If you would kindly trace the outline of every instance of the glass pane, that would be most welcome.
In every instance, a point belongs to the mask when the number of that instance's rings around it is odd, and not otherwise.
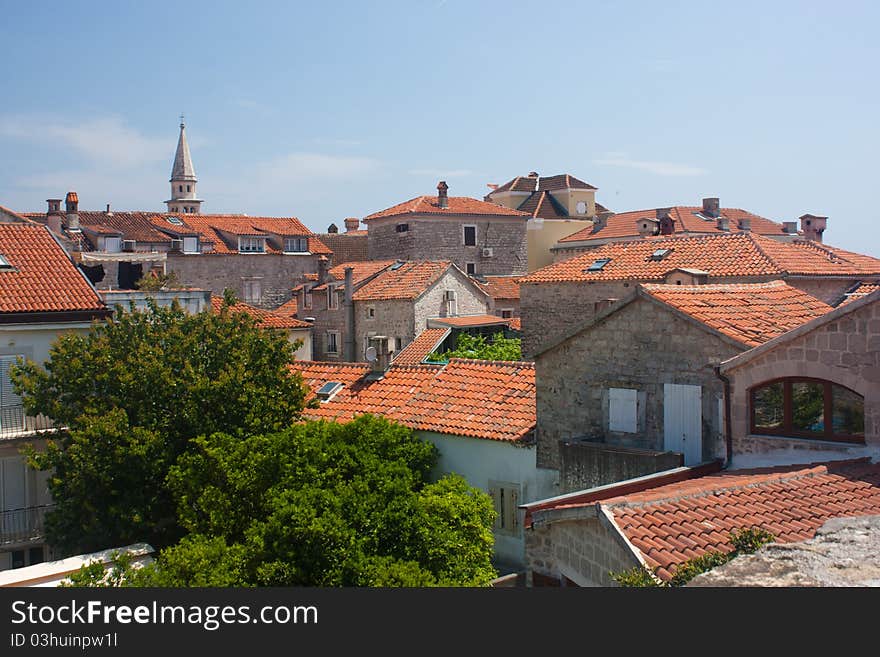
[[[824,411],[824,387],[823,383],[801,381],[792,383],[792,429],[796,431],[810,432],[821,434],[825,432]]]
[[[783,401],[783,382],[778,382],[763,387],[754,391],[754,423],[756,429],[782,429],[784,420]]]
[[[863,397],[854,392],[840,386],[832,385],[833,419],[833,434],[841,435],[864,436],[864,401]]]

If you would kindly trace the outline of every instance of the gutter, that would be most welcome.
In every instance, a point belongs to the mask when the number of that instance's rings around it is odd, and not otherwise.
[[[731,463],[733,452],[732,437],[731,404],[730,379],[725,375],[721,373],[720,364],[714,364],[713,370],[717,378],[721,380],[723,384],[724,406],[724,412],[725,416],[724,423],[724,437],[726,448],[726,466],[729,467]]]

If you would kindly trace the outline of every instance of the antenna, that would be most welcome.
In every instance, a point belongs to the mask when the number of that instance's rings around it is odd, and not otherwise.
[[[377,358],[377,351],[375,347],[371,346],[366,349],[365,353],[365,357],[368,362],[375,362]]]

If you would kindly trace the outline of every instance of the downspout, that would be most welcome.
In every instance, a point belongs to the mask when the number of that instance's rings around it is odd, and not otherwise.
[[[731,410],[730,379],[725,375],[721,374],[720,368],[720,364],[713,365],[714,374],[723,382],[724,412],[725,416],[724,423],[724,438],[726,446],[726,467],[730,466],[733,454],[732,437]]]
[[[353,268],[349,266],[344,268],[344,298],[345,324],[344,357],[346,362],[355,362],[355,318],[353,300]]]

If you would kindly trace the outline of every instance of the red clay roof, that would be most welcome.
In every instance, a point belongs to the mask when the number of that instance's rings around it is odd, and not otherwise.
[[[514,330],[518,331],[522,331],[521,322],[521,317],[514,317],[509,320],[509,327]]]
[[[298,311],[298,301],[296,296],[293,296],[292,298],[273,310],[275,313],[291,317],[295,317]]]
[[[804,240],[781,242],[750,232],[686,237],[653,237],[633,241],[609,243],[564,261],[554,263],[520,278],[520,284],[563,281],[638,280],[648,281],[662,279],[675,268],[689,268],[703,270],[712,277],[790,275],[853,276],[880,275],[880,260],[833,247]],[[591,264],[602,259],[611,260],[598,271],[586,271]],[[654,251],[668,248],[670,253],[659,259],[652,258]]]
[[[335,381],[346,384],[336,395],[316,408],[306,408],[303,413],[306,418],[344,421],[365,413],[379,414],[418,430],[496,440],[516,442],[528,439],[534,429],[536,416],[534,367],[533,363],[477,361],[454,359],[442,367],[425,365],[411,366],[392,365],[381,380],[369,380],[363,377],[369,372],[369,365],[321,363],[299,361],[292,364],[292,370],[299,371],[313,392],[327,382]]]
[[[426,357],[436,350],[439,345],[449,334],[451,329],[447,328],[428,328],[423,331],[401,351],[397,353],[393,360],[394,365],[416,365],[422,363]]]
[[[297,319],[291,316],[276,311],[271,311],[254,307],[241,302],[229,307],[231,312],[243,312],[253,317],[262,328],[285,329],[311,328],[312,324]],[[211,299],[212,309],[213,313],[219,313],[223,305],[223,298],[218,296],[212,295]]]
[[[389,269],[368,282],[354,292],[353,297],[354,301],[405,299],[415,299],[423,293],[441,277],[451,266],[450,261],[413,261],[404,263],[396,270]]]
[[[615,214],[608,218],[605,226],[594,232],[594,228],[585,228],[559,240],[561,244],[574,242],[631,237],[638,237],[639,233],[636,226],[636,221],[643,218],[656,219],[656,209],[646,209]],[[675,221],[675,233],[696,233],[723,234],[727,232],[718,229],[716,219],[705,219],[698,215],[703,208],[695,206],[673,206],[670,210],[670,215]],[[738,232],[738,222],[743,218],[751,219],[751,232],[767,235],[785,235],[782,224],[738,208],[721,208],[721,215],[729,219],[729,231]]]
[[[484,282],[478,280],[476,281],[484,290],[488,295],[494,299],[502,299],[507,300],[520,298],[519,281],[519,276],[487,276]]]
[[[345,270],[348,266],[352,268],[352,280],[354,287],[358,286],[368,279],[393,265],[397,261],[391,260],[367,260],[365,261],[349,262],[338,265],[330,269],[328,272],[330,278],[336,281],[344,281],[345,274]],[[326,283],[313,288],[316,292],[326,288]]]
[[[880,283],[858,282],[846,292],[841,300],[837,302],[836,306],[845,305],[880,289]]]
[[[528,217],[527,213],[505,207],[492,203],[468,197],[448,197],[448,208],[440,208],[437,196],[420,196],[372,214],[364,218],[364,222],[374,219],[387,217],[411,215],[462,215],[511,216]]]
[[[851,461],[722,472],[602,501],[601,505],[610,510],[619,529],[643,555],[648,565],[663,579],[669,579],[678,565],[711,549],[729,553],[733,548],[728,538],[732,530],[754,527],[770,531],[780,544],[810,539],[819,527],[831,518],[880,514],[880,463],[871,464],[869,458]]]
[[[560,174],[552,176],[518,176],[493,190],[490,194],[497,192],[514,191],[553,191],[565,189],[597,189],[597,188],[568,174]]]
[[[234,235],[257,235],[308,236],[308,251],[313,254],[329,254],[333,253],[318,238],[295,217],[252,217],[241,215],[177,215],[184,223],[193,228],[200,234],[201,239],[213,242],[215,254],[233,254],[238,253],[237,245],[227,246],[222,237],[220,231]],[[280,253],[280,251],[267,242],[266,253]]]
[[[781,281],[773,281],[768,283],[748,284],[729,284],[688,286],[653,284],[645,284],[640,287],[652,297],[696,319],[730,337],[749,346],[756,346],[830,311],[832,307],[810,295]]]
[[[106,311],[106,307],[101,298],[44,225],[15,224],[0,224],[0,253],[10,267],[0,268],[0,313],[66,312],[75,311]]]
[[[548,191],[540,191],[534,192],[517,207],[518,210],[528,213],[532,217],[551,218],[568,218],[568,212]]]

